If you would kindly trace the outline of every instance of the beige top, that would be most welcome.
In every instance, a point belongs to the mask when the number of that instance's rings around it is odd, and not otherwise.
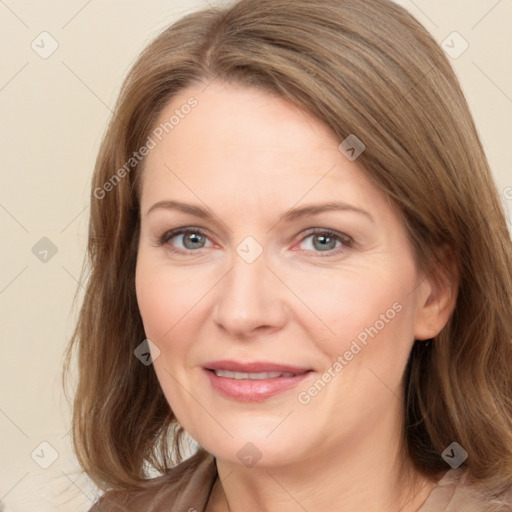
[[[215,461],[212,455],[200,447],[197,453],[174,468],[170,469],[168,473],[148,481],[148,488],[142,491],[109,491],[96,502],[89,512],[204,512],[217,477]],[[466,484],[466,474],[461,468],[448,470],[431,492],[417,512],[510,512],[510,507],[481,497]]]

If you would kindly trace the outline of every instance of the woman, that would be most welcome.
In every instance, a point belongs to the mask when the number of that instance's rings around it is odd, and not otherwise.
[[[76,453],[86,472],[106,493],[91,510],[195,511],[320,510],[428,512],[510,510],[512,474],[512,308],[512,259],[510,238],[496,189],[464,97],[448,61],[431,37],[404,9],[386,0],[240,1],[229,7],[208,9],[183,17],[149,45],[129,72],[99,154],[92,186],[89,250],[91,273],[77,328],[68,352],[78,349],[79,377],[73,420]],[[200,445],[196,454],[178,465],[184,430]],[[152,467],[162,476],[148,478]]]

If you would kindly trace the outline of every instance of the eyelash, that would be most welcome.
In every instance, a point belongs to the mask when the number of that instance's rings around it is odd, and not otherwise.
[[[319,257],[325,257],[335,255],[345,251],[353,246],[354,242],[352,238],[347,235],[323,228],[314,228],[301,238],[299,243],[301,243],[308,238],[315,235],[325,235],[330,238],[333,238],[343,244],[343,247],[339,247],[328,251],[313,251],[314,252],[319,253]],[[192,252],[198,252],[201,248],[196,250],[186,249],[178,249],[168,243],[172,239],[180,235],[192,233],[201,235],[208,239],[207,235],[201,228],[186,227],[165,232],[158,240],[158,246],[162,246],[167,244],[170,251],[179,254],[188,254]],[[322,254],[324,252],[327,254]]]

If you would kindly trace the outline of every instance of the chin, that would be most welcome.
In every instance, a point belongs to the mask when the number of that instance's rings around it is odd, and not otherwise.
[[[300,456],[300,452],[304,451],[305,445],[304,436],[285,429],[280,430],[283,426],[276,427],[280,422],[273,419],[256,421],[250,419],[238,422],[238,428],[230,430],[233,436],[225,435],[220,438],[214,435],[203,434],[194,438],[200,445],[219,459],[248,467],[273,467],[285,465],[291,463]]]

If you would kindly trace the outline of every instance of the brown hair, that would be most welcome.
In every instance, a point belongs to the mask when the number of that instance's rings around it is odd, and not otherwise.
[[[67,369],[73,349],[77,349],[79,377],[73,412],[73,438],[77,457],[87,473],[102,489],[143,487],[148,463],[160,471],[180,460],[179,442],[181,431],[162,392],[153,368],[140,363],[133,351],[145,337],[137,304],[134,283],[139,227],[138,179],[145,161],[135,162],[112,184],[113,176],[147,140],[161,111],[177,93],[190,85],[218,80],[256,87],[289,99],[322,120],[341,141],[353,133],[367,146],[359,160],[368,176],[397,207],[414,248],[418,269],[426,276],[441,268],[440,247],[449,247],[458,275],[458,296],[453,316],[434,342],[415,342],[405,374],[404,450],[421,472],[431,476],[449,468],[440,453],[455,440],[469,453],[464,464],[470,475],[497,495],[512,487],[512,264],[511,243],[502,206],[466,102],[448,60],[428,32],[402,8],[387,0],[241,0],[228,7],[210,8],[186,16],[165,30],[143,51],[126,78],[97,159],[92,186],[88,252],[90,273],[77,326],[65,356]]]

